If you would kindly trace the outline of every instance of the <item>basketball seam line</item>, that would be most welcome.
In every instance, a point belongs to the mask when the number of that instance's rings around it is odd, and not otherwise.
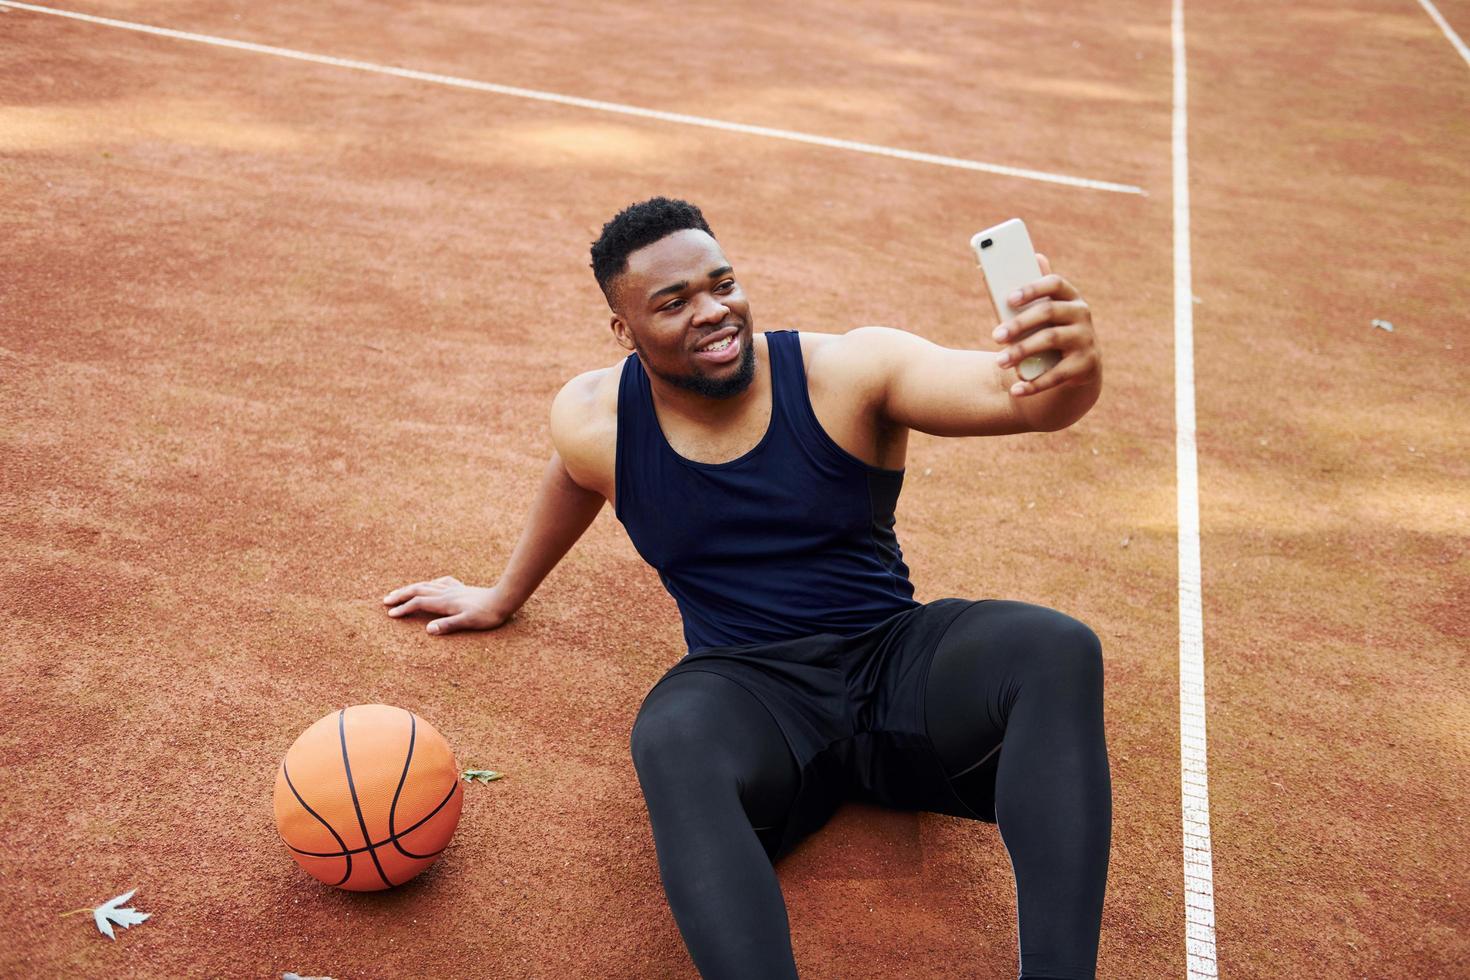
[[[419,859],[430,856],[416,854],[403,847],[399,842],[399,837],[395,830],[395,823],[396,807],[398,802],[410,768],[416,741],[416,715],[404,708],[410,719],[410,742],[402,773],[390,807],[389,818],[389,840],[400,853],[411,858]]]
[[[370,846],[376,848],[382,847],[408,836],[428,822],[451,800],[459,786],[457,780],[448,793],[432,811],[410,827],[391,837],[374,842]],[[304,856],[315,857],[340,857],[346,855],[363,853],[369,850],[367,846],[354,849],[347,849],[344,841],[338,838],[344,849],[338,852],[311,852],[296,848],[287,842],[287,846],[293,851]],[[443,852],[447,847],[426,856],[435,856]]]
[[[282,763],[282,772],[292,793],[303,808],[325,826],[343,848],[342,856],[347,857],[346,871],[342,879],[335,883],[334,887],[339,886],[346,882],[351,876],[353,851],[347,849],[345,841],[325,819],[309,806],[294,785],[290,778],[285,759]],[[291,846],[288,841],[287,846],[294,851],[299,850]]]
[[[345,708],[339,711],[339,738],[341,743],[344,766],[355,811],[369,855],[385,886],[392,887],[393,883],[387,877],[377,856],[365,823],[352,776],[345,735]]]
[[[440,812],[454,797],[454,792],[460,788],[457,778],[450,788],[450,792],[445,793],[444,798],[440,800],[440,804],[414,824],[402,833],[373,842],[373,848],[384,848],[394,841],[403,839],[430,821],[434,819],[434,815]],[[341,837],[337,837],[343,847],[340,851],[304,851],[300,848],[291,848],[290,842],[286,845],[298,854],[311,858],[339,858],[346,854],[361,854],[369,848],[348,848],[347,843]],[[444,854],[444,848],[440,848],[433,854]],[[334,831],[331,836],[338,836]],[[332,830],[330,825],[327,830]],[[321,823],[327,823],[324,819]],[[428,855],[429,858],[435,855]]]

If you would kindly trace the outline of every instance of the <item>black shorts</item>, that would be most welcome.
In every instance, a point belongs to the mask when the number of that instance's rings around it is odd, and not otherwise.
[[[786,738],[801,774],[798,794],[781,832],[761,838],[772,861],[790,852],[802,839],[822,827],[845,799],[855,799],[900,809],[936,812],[966,818],[994,821],[993,812],[978,813],[954,790],[929,737],[925,717],[926,685],[935,650],[951,623],[975,601],[951,598],[937,600],[900,613],[857,635],[820,634],[766,644],[704,648],[691,652],[671,668],[649,692],[672,676],[692,671],[715,673],[741,685],[767,707]]]

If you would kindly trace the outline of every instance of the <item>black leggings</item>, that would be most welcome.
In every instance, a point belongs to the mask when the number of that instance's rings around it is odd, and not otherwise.
[[[1111,837],[1111,788],[1103,725],[1101,648],[1095,635],[1085,625],[1052,610],[1016,602],[992,601],[971,606],[954,621],[936,650],[925,698],[930,737],[957,792],[982,817],[993,814],[1014,869],[1017,885],[1021,978],[1094,978]],[[671,677],[649,695],[634,725],[631,750],[650,816],[662,881],[678,928],[699,971],[707,980],[796,978],[787,914],[777,876],[762,844],[763,835],[776,834],[800,787],[797,767],[784,736],[765,706],[739,684],[713,673],[691,672]]]

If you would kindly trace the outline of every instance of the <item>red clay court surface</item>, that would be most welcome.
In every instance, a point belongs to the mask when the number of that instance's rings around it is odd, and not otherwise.
[[[508,628],[439,638],[384,614],[387,590],[441,574],[490,585],[511,550],[548,453],[548,403],[563,380],[618,358],[585,254],[601,223],[625,204],[662,192],[699,202],[745,281],[757,327],[832,330],[883,322],[949,345],[989,348],[989,311],[966,241],[977,228],[1016,215],[1092,306],[1107,364],[1104,398],[1084,421],[1055,435],[913,442],[898,527],[920,597],[999,596],[1044,603],[1087,621],[1104,639],[1115,817],[1100,977],[1455,977],[1470,974],[1467,518],[1465,255],[1470,254],[1470,65],[1418,2],[1189,3],[1186,13],[1189,199],[1215,961],[1188,959],[1181,791],[1171,7],[1165,2],[678,5],[78,2],[66,10],[365,62],[1131,185],[1146,194],[1117,193],[653,120],[161,37],[12,7],[0,11],[0,470],[4,573],[4,851],[0,866],[3,976],[694,977],[666,902],[626,741],[641,697],[683,651],[676,610],[608,510]],[[851,805],[778,867],[804,978],[1014,977],[1017,963],[1013,872],[994,825]],[[271,818],[274,769],[301,729],[331,710],[368,701],[409,707],[444,732],[462,765],[505,771],[504,781],[467,786],[459,833],[434,869],[391,893],[345,894],[312,881],[288,857]],[[60,917],[130,889],[151,919],[106,941],[84,916]],[[1448,28],[1470,36],[1470,5],[1440,4]]]

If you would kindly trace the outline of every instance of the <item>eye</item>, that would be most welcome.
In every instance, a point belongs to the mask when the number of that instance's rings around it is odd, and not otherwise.
[[[675,298],[660,308],[660,312],[671,312],[679,308],[680,305],[684,303],[683,298]]]
[[[734,288],[736,282],[732,279],[727,279],[723,281],[716,287],[717,291],[728,292]]]

